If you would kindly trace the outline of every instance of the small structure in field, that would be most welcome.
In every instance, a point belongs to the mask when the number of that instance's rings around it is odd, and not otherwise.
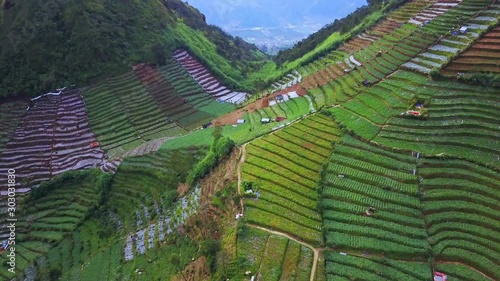
[[[208,127],[212,126],[212,122],[210,122],[205,124],[201,127],[204,129],[208,128]]]
[[[269,123],[270,123],[271,119],[270,121],[270,118],[262,118],[261,121],[262,124]]]
[[[245,123],[245,119],[238,119],[236,123],[239,124],[244,124]]]
[[[361,83],[365,86],[370,86],[371,84],[372,83],[368,80],[365,80]]]
[[[409,110],[407,111],[402,113],[399,115],[406,116],[417,116],[417,117],[421,115],[422,114],[418,111],[413,110]]]
[[[467,33],[468,29],[467,27],[463,26],[459,29],[459,31],[462,35],[463,34]]]
[[[278,122],[280,122],[286,120],[286,118],[284,117],[276,117],[275,121]]]
[[[365,212],[365,213],[367,216],[371,216],[374,215],[375,211],[375,208],[373,207],[369,207]]]
[[[448,279],[446,274],[439,272],[434,272],[434,281],[447,281]]]
[[[99,147],[99,143],[97,142],[93,142],[91,143],[90,144],[90,148],[95,148]]]

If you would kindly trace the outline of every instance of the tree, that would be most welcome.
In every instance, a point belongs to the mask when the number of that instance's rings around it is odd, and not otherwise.
[[[153,56],[154,54],[155,63],[159,64],[161,66],[166,65],[167,59],[166,51],[166,47],[164,45],[160,44],[155,44],[152,48]]]

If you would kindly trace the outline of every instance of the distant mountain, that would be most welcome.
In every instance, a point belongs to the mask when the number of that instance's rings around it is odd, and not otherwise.
[[[348,2],[337,0],[313,0],[309,1],[299,0],[218,0],[211,1],[200,0],[192,0],[188,3],[197,8],[206,15],[207,22],[221,27],[233,35],[241,37],[254,44],[281,44],[292,43],[306,37],[327,24],[344,17],[366,3],[366,0],[353,0]]]

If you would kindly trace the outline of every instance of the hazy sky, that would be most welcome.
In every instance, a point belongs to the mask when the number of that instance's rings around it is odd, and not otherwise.
[[[308,27],[313,26],[321,27],[328,23],[333,22],[336,18],[341,18],[352,12],[359,6],[366,4],[366,0],[352,0],[348,1],[334,0],[211,0],[191,0],[187,2],[197,8],[206,15],[208,23],[217,25],[227,30],[243,28],[262,27],[270,28],[274,27],[295,26],[300,27],[304,26]]]

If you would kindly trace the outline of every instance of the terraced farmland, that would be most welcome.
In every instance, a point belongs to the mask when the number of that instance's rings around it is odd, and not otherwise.
[[[418,197],[418,177],[415,172],[416,164],[416,158],[409,155],[402,155],[390,153],[383,149],[368,145],[351,137],[346,136],[336,146],[327,168],[322,194],[324,198],[322,202],[324,225],[326,233],[326,245],[340,251],[352,251],[361,252],[366,251],[371,254],[382,254],[386,257],[407,257],[413,260],[425,261],[430,247],[426,240],[425,224]],[[368,208],[375,208],[375,215],[371,216],[366,214]]]
[[[256,273],[256,280],[293,281],[309,280],[311,272],[311,267],[313,263],[313,252],[308,248],[286,238],[265,232],[259,229],[249,228],[244,235],[238,237],[238,242],[237,247],[240,254],[240,258],[243,258],[245,267],[254,274]]]
[[[334,122],[324,115],[316,115],[278,132],[254,141],[247,145],[247,154],[245,163],[242,168],[244,182],[253,182],[255,191],[259,194],[256,199],[245,199],[246,218],[249,222],[267,227],[287,233],[309,243],[317,245],[322,242],[321,231],[321,217],[316,208],[316,184],[321,166],[331,149],[331,143],[338,138],[339,131]]]
[[[313,89],[319,87],[322,93],[339,93],[339,98],[332,101],[345,101],[345,96],[353,95],[358,91],[357,87],[365,81],[376,82],[396,70],[399,66],[421,51],[438,37],[433,35],[427,34],[414,25],[406,22],[410,16],[415,15],[430,3],[428,1],[414,1],[406,4],[399,9],[391,13],[394,17],[383,21],[365,33],[346,42],[337,50],[332,52],[322,59],[305,66],[302,71],[304,75],[303,84],[306,89]],[[345,79],[343,75],[353,71],[349,78]],[[331,100],[327,99],[327,104],[331,104]]]
[[[302,77],[300,73],[298,71],[294,70],[293,72],[286,75],[279,80],[271,84],[271,90],[273,93],[279,91],[284,90],[298,84],[302,81]]]
[[[451,76],[455,76],[459,73],[487,73],[491,72],[496,73],[500,73],[500,56],[499,52],[500,40],[500,27],[497,27],[492,30],[476,41],[474,44],[445,67],[442,73]]]
[[[371,280],[375,281],[396,280],[406,280],[411,281],[432,280],[432,273],[429,264],[425,262],[416,262],[396,261],[378,257],[370,257],[350,255],[342,255],[339,253],[330,252],[326,258],[327,265],[326,272],[328,280],[333,280],[337,281],[344,280]]]
[[[181,152],[174,150],[160,151],[146,156],[126,158],[120,165],[115,176],[112,187],[112,191],[109,196],[110,209],[115,210],[116,215],[120,221],[120,227],[129,231],[141,228],[149,225],[150,221],[165,213],[172,205],[173,200],[177,198],[177,188],[180,182],[183,182],[188,172],[197,160],[203,154],[203,150],[195,149],[187,149]]]
[[[178,50],[173,54],[173,58],[178,61],[203,88],[215,98],[221,101],[231,103],[238,104],[244,102],[247,98],[247,93],[241,92],[236,92],[229,89],[223,85],[212,75],[208,69],[199,62],[190,54],[185,50]]]
[[[190,104],[196,108],[215,116],[219,116],[229,112],[235,109],[234,105],[227,103],[223,103],[219,102],[212,96],[202,88],[200,84],[190,76],[189,72],[184,69],[181,64],[172,59],[166,65],[161,67],[160,70],[164,78],[168,80],[174,88],[178,95],[185,99]]]
[[[414,93],[429,100],[428,114],[429,120],[418,120],[396,116],[390,118],[374,140],[387,146],[396,147],[433,154],[443,154],[456,156],[498,167],[500,152],[498,119],[499,97],[496,90],[492,89],[452,82],[429,81],[407,73],[401,73],[398,77],[398,83],[405,89],[414,89]]]
[[[453,274],[455,270],[446,267],[454,262],[462,264],[481,272],[493,280],[499,280],[500,272],[498,265],[500,258],[500,241],[498,237],[500,212],[498,208],[500,201],[500,181],[499,170],[492,170],[480,165],[465,161],[453,159],[443,160],[436,158],[424,159],[418,163],[418,175],[421,179],[420,188],[422,195],[423,211],[428,229],[429,241],[432,247],[434,258],[438,266],[443,266],[444,271]],[[478,274],[471,274],[463,279],[468,280],[480,280],[472,278]]]
[[[97,140],[91,131],[86,117],[85,106],[79,90],[71,90],[52,95],[43,96],[35,100],[32,107],[26,112],[19,125],[11,135],[10,139],[0,155],[0,189],[3,195],[7,187],[7,170],[12,169],[16,170],[16,176],[23,179],[17,191],[19,193],[29,191],[29,187],[37,185],[55,175],[71,170],[99,166],[104,158],[104,152],[98,147],[91,147],[91,143]]]
[[[184,134],[193,129],[201,126],[234,109],[232,105],[219,103],[201,88],[177,63],[171,61],[165,66],[159,68],[144,64],[137,65],[132,72],[110,79],[103,83],[84,89],[84,95],[87,105],[90,123],[102,146],[107,152],[110,157],[121,155],[148,141],[161,138],[178,136]]]
[[[460,29],[456,29],[446,36],[442,36],[435,45],[427,49],[426,52],[422,53],[403,65],[403,67],[421,72],[427,74],[434,70],[439,70],[452,58],[470,46],[473,42],[490,28],[499,22],[499,18],[490,16],[492,12],[495,15],[500,12],[500,5],[493,6],[486,10],[480,12],[466,22],[462,27],[468,29],[464,32],[460,31]],[[466,10],[466,5],[459,9]],[[469,62],[474,66],[475,62]],[[458,14],[458,10],[454,12]]]
[[[336,146],[323,179],[322,204],[326,243],[331,252],[327,256],[327,276],[333,280],[345,278],[366,278],[376,280],[428,280],[432,267],[463,280],[497,280],[500,274],[498,267],[499,243],[495,235],[500,229],[498,207],[499,180],[498,171],[468,161],[427,156],[416,152],[405,153],[365,143],[345,135]],[[381,277],[372,274],[379,272],[381,266],[385,268]]]
[[[26,101],[16,100],[18,101],[5,101],[0,104],[0,150],[3,150],[8,142],[12,133],[13,133],[19,124],[22,120],[22,118],[26,111],[27,103]]]
[[[16,272],[22,272],[27,268],[37,259],[47,254],[50,249],[78,226],[98,204],[100,187],[95,178],[101,173],[97,170],[81,172],[72,178],[65,178],[47,194],[37,199],[30,199],[24,198],[17,208],[16,236]],[[0,221],[0,238],[3,241],[11,236],[8,227],[7,216],[1,216]],[[10,280],[12,276],[7,270],[0,270],[0,280]],[[6,213],[7,205],[7,200],[0,200],[0,207],[2,212]],[[0,260],[4,269],[9,258],[2,254]]]

